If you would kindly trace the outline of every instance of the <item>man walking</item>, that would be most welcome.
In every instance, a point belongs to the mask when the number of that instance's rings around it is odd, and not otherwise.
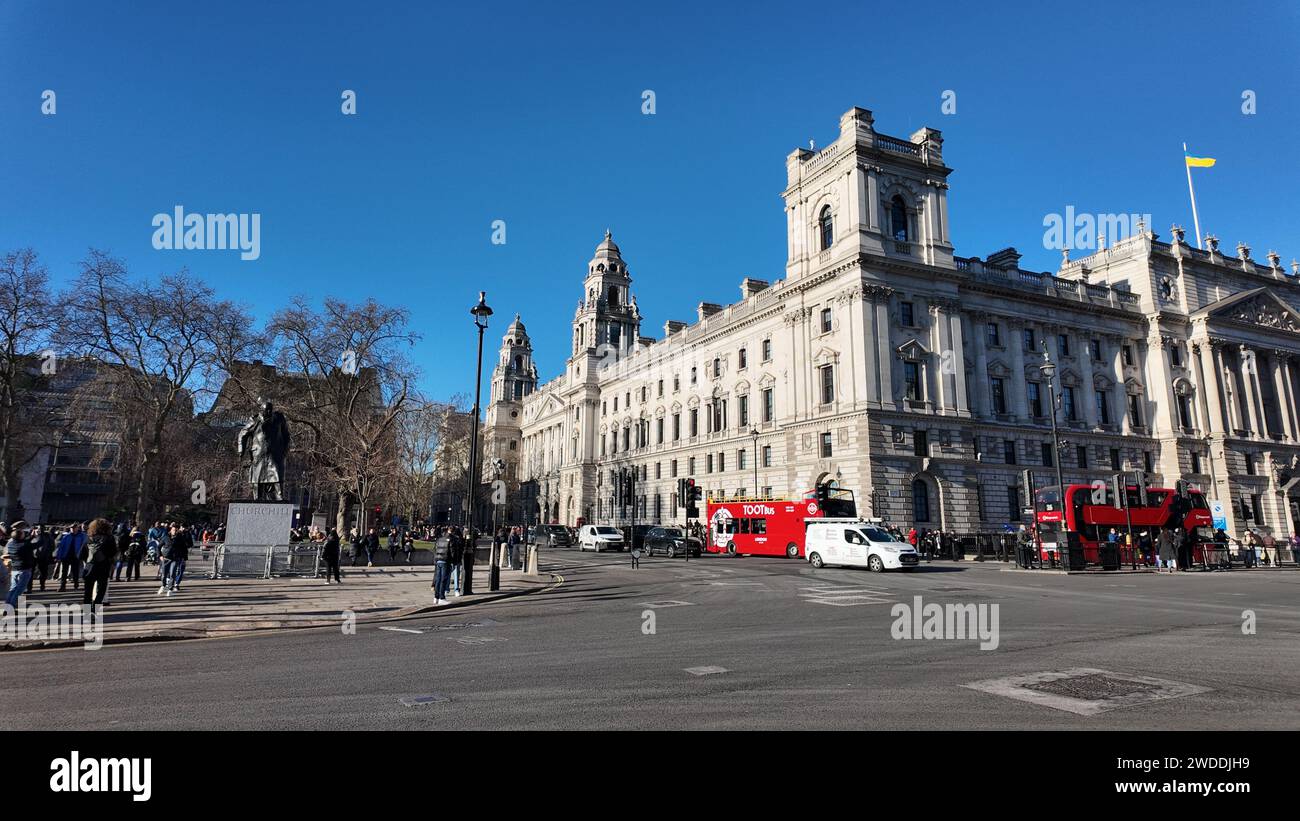
[[[81,568],[80,555],[85,542],[86,536],[80,523],[75,523],[60,537],[56,551],[55,558],[59,562],[60,584],[59,592],[63,592],[69,579],[73,582],[74,590],[80,587]]]
[[[321,557],[326,566],[325,579],[326,585],[330,584],[331,573],[336,583],[342,583],[339,569],[340,539],[334,528],[330,528],[324,545],[322,549]]]
[[[10,525],[10,537],[5,549],[3,559],[10,572],[10,586],[5,600],[8,605],[16,610],[19,598],[25,595],[36,565],[35,552],[36,542],[29,538],[28,524],[21,520]]]
[[[46,581],[49,576],[51,564],[54,558],[55,546],[50,526],[38,525],[36,532],[36,545],[35,550],[36,572],[30,585],[34,585],[39,579],[40,589],[43,593],[46,588]]]
[[[463,557],[466,547],[464,539],[456,538],[451,541],[449,555],[450,587],[454,592],[455,597],[461,597],[461,582]]]
[[[92,521],[87,530],[87,541],[84,550],[86,562],[85,587],[83,593],[83,604],[104,605],[109,580],[117,552],[117,544],[108,520],[101,518]]]
[[[1177,568],[1177,555],[1173,540],[1168,529],[1162,529],[1157,537],[1158,553],[1158,558],[1162,569],[1166,569],[1170,573],[1175,573]]]
[[[445,598],[449,577],[449,564],[453,542],[460,538],[452,529],[444,537],[437,540],[434,551],[435,569],[433,588],[435,595],[435,605],[447,603]]]
[[[509,565],[511,570],[517,570],[518,555],[519,551],[520,535],[517,528],[511,528],[507,536]]]
[[[364,548],[366,553],[367,563],[367,567],[373,567],[373,562],[374,556],[379,547],[379,543],[378,536],[374,527],[370,527],[364,539]]]
[[[476,555],[476,538],[471,534],[466,540],[463,547],[462,560],[462,595],[473,595],[473,572]]]

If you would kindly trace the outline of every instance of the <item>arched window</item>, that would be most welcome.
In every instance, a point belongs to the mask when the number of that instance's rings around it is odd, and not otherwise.
[[[514,362],[514,366],[516,370],[522,370],[522,364],[523,364],[521,355],[516,355]]]
[[[923,480],[918,478],[912,482],[913,523],[927,522],[931,521],[930,514],[929,485]]]
[[[831,209],[828,205],[822,209],[819,219],[819,233],[821,245],[821,250],[827,250],[832,246],[834,238],[833,221]]]
[[[896,241],[905,242],[909,241],[908,223],[906,206],[901,196],[896,195],[891,199],[890,214],[890,223],[892,236]]]
[[[618,291],[616,287],[611,286],[608,293],[608,304],[612,307],[617,306],[619,303]]]

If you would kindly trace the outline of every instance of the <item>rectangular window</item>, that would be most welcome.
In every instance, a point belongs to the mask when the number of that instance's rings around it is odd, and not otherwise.
[[[1070,347],[1069,336],[1065,334],[1059,334],[1057,337],[1058,352],[1060,356],[1070,356]]]
[[[1191,467],[1191,473],[1196,474],[1202,473],[1201,454],[1196,451],[1190,451]]]
[[[698,435],[698,429],[699,413],[698,408],[692,408],[689,412],[689,434],[692,438]]]
[[[821,329],[822,333],[829,333],[832,329],[833,318],[832,317],[832,310],[829,308],[824,308],[821,312]]]
[[[1006,414],[1006,403],[1004,381],[1002,378],[992,378],[990,384],[993,412],[997,414]]]
[[[1144,469],[1149,473],[1154,472],[1154,461],[1152,451],[1143,451],[1144,465]]]
[[[656,444],[663,444],[664,438],[664,421],[663,417],[656,418]]]
[[[737,470],[743,470],[746,468],[746,449],[740,449],[737,453]]]
[[[1262,513],[1262,502],[1260,494],[1251,494],[1252,521],[1258,525],[1263,522]]]
[[[900,302],[900,323],[905,327],[915,327],[914,316],[914,304],[909,301]]]
[[[678,441],[681,437],[681,422],[680,413],[674,413],[672,416],[672,437],[673,441]]]
[[[832,435],[830,431],[824,432],[820,435],[820,458],[832,458]]]
[[[1100,424],[1107,425],[1111,423],[1110,407],[1109,396],[1108,392],[1099,390],[1095,392],[1095,397],[1097,416]]]
[[[743,347],[739,349],[738,358],[738,369],[744,369],[747,367],[747,349]]]
[[[706,456],[706,473],[712,473],[714,464],[713,456],[711,453]]]
[[[918,429],[913,431],[914,449],[914,455],[920,457],[924,457],[929,455],[928,440],[928,435],[927,431]]]
[[[1043,466],[1050,467],[1054,466],[1054,459],[1053,446],[1049,443],[1041,443],[1041,462]]]
[[[772,463],[771,458],[772,450],[770,445],[765,445],[762,449],[761,465],[764,467],[771,467]]]
[[[743,429],[749,425],[749,395],[741,395],[739,398],[739,424]]]
[[[693,476],[696,471],[696,458],[692,456],[688,460],[688,477]]]
[[[1044,415],[1040,392],[1040,387],[1039,383],[1033,382],[1027,382],[1027,396],[1030,412],[1033,417],[1041,417]]]
[[[923,395],[920,379],[920,365],[916,362],[904,362],[904,369],[905,391],[906,398],[910,400],[923,400]]]
[[[1174,343],[1169,346],[1169,352],[1171,364],[1175,367],[1182,367],[1182,355],[1180,346],[1176,343]]]
[[[1122,346],[1122,364],[1125,366],[1130,366],[1134,365],[1134,361],[1133,350],[1131,345],[1126,344]]]
[[[678,475],[677,459],[670,460],[670,478],[676,478]]]
[[[657,383],[657,397],[662,398],[664,394],[664,382],[661,378]]]
[[[1086,469],[1089,467],[1088,458],[1088,451],[1087,447],[1083,445],[1076,446],[1076,456],[1077,466],[1081,469]]]
[[[1093,362],[1101,362],[1103,354],[1101,346],[1101,341],[1098,339],[1092,339],[1089,341],[1090,355]]]
[[[989,346],[1001,346],[999,326],[996,322],[991,322],[986,324],[986,341]]]
[[[718,468],[719,472],[725,472],[726,469],[725,454],[724,452],[718,452]]]
[[[1077,421],[1077,416],[1076,407],[1074,399],[1074,388],[1067,386],[1062,388],[1062,408],[1066,419],[1072,421]]]
[[[674,375],[673,380],[673,391],[677,393],[680,389],[680,375]]]
[[[1246,475],[1256,475],[1255,464],[1255,458],[1254,454],[1246,453],[1248,454],[1244,454],[1245,470]]]
[[[762,361],[767,362],[772,360],[772,347],[770,339],[764,339],[761,344]]]
[[[1035,332],[1032,328],[1025,328],[1022,333],[1022,346],[1025,351],[1033,351],[1036,345]]]
[[[1115,471],[1121,471],[1121,456],[1119,448],[1111,448],[1110,451],[1111,469]]]
[[[825,365],[820,368],[820,379],[822,404],[831,404],[834,400],[834,374],[832,365]]]
[[[767,388],[762,391],[763,405],[763,413],[762,422],[771,422],[774,418],[774,396],[772,388]]]
[[[614,397],[613,404],[613,413],[617,413],[619,409],[619,401],[618,397]]]
[[[1004,463],[1012,465],[1017,464],[1016,442],[1013,440],[1004,440],[1003,447]]]
[[[661,479],[661,463],[657,462],[655,464],[654,479]]]
[[[1129,421],[1131,426],[1139,429],[1142,425],[1142,419],[1139,396],[1135,394],[1128,395],[1129,417]]]

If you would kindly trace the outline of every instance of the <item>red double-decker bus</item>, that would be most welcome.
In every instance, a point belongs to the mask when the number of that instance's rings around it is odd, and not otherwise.
[[[1200,543],[1214,541],[1212,515],[1202,492],[1196,488],[1190,489],[1183,521],[1177,521],[1176,490],[1167,488],[1148,488],[1146,505],[1141,504],[1138,488],[1131,484],[1125,488],[1129,511],[1115,506],[1115,494],[1111,486],[1075,484],[1066,487],[1067,504],[1061,506],[1058,486],[1041,488],[1035,492],[1035,516],[1037,520],[1040,556],[1047,561],[1050,552],[1064,547],[1071,533],[1076,533],[1087,563],[1100,563],[1099,545],[1106,540],[1111,527],[1120,534],[1120,564],[1131,564],[1135,559],[1124,543],[1130,519],[1135,537],[1143,530],[1182,527],[1193,534],[1195,545],[1195,560],[1200,562]]]
[[[707,552],[797,558],[804,556],[805,531],[807,520],[829,518],[856,518],[856,507],[852,491],[840,488],[824,487],[804,494],[800,499],[780,499],[761,497],[707,500],[708,537],[704,546]]]

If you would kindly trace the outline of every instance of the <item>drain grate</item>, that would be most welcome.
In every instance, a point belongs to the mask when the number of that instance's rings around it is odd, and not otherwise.
[[[1097,700],[1129,696],[1140,693],[1155,693],[1161,691],[1161,686],[1133,680],[1116,678],[1105,674],[1088,674],[1079,676],[1026,684],[1022,685],[1027,689],[1054,695],[1086,700]]]

